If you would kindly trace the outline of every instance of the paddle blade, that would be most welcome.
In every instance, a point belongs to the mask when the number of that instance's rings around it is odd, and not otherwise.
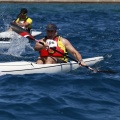
[[[112,74],[116,74],[118,72],[111,70],[97,70],[97,72],[108,73]]]
[[[21,34],[23,32],[29,32],[27,31],[16,24],[17,23],[11,22],[10,24],[13,31],[14,31],[19,34]]]
[[[13,31],[24,37],[34,40],[36,39],[26,30],[17,25],[16,23],[12,22],[10,24]]]
[[[118,72],[111,70],[99,70],[91,68],[94,70],[89,69],[95,73],[102,72],[100,73],[105,73],[114,74]]]

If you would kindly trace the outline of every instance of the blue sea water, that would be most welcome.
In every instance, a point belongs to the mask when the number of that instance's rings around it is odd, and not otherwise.
[[[81,54],[83,58],[86,58],[99,56],[103,56],[106,58],[101,62],[92,67],[102,70],[112,70],[116,72],[115,74],[109,73],[94,73],[85,68],[76,70],[72,72],[68,73],[56,74],[42,74],[20,75],[8,75],[0,76],[0,120],[120,120],[120,5],[118,4],[39,4],[11,4],[0,4],[0,31],[2,32],[6,30],[9,26],[10,22],[15,19],[21,8],[26,7],[28,10],[28,14],[33,20],[33,29],[42,31],[42,34],[36,37],[37,40],[45,36],[45,26],[50,22],[54,23],[59,27],[58,33],[62,36],[68,39],[73,45]],[[14,41],[10,48],[6,50],[4,49],[0,49],[0,62],[25,60],[32,61],[36,61],[39,54],[33,50],[34,42],[30,42],[25,38],[21,38],[21,43],[16,36]]]

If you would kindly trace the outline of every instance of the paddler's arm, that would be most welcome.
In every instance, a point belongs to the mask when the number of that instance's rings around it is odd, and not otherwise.
[[[31,24],[27,22],[23,23],[16,22],[17,25],[21,27],[26,27]]]
[[[30,18],[28,18],[26,22],[21,23],[19,22],[19,18],[15,21],[18,26],[25,27],[30,26],[28,25],[32,24],[32,19]]]
[[[62,40],[66,48],[75,58],[80,64],[82,66],[86,66],[86,65],[82,60],[82,56],[81,55],[72,45],[67,39],[63,38]]]
[[[37,41],[34,48],[35,51],[39,51],[43,48],[48,47],[48,46],[43,40],[42,38],[41,40]]]

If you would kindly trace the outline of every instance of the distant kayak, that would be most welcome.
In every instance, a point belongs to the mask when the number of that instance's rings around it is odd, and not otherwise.
[[[61,72],[63,73],[72,71],[79,68],[82,68],[77,62],[73,61],[71,61],[67,63],[50,64],[37,64],[34,62],[21,61],[17,61],[15,62],[6,62],[0,63],[0,75],[4,75],[8,74],[17,75],[32,74],[47,73],[61,73]],[[83,61],[89,66],[91,66],[97,63],[98,62],[102,61],[104,58],[101,56],[97,57],[83,59]]]
[[[14,37],[16,33],[13,31],[4,31],[6,32],[1,32],[0,35],[0,41],[8,41]],[[31,35],[35,37],[36,36],[41,34],[42,32],[41,31],[31,30]],[[19,37],[21,37],[20,35]]]
[[[13,38],[17,35],[17,37],[19,37],[20,39],[21,36],[13,31],[4,31],[6,32],[1,32],[0,35],[0,48],[4,49],[5,47],[5,49],[9,48],[9,47],[11,43]],[[36,36],[40,35],[42,32],[41,31],[31,30],[31,35],[35,37]]]

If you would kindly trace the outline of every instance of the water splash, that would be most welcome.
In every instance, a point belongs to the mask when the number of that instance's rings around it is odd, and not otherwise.
[[[19,38],[17,37],[13,39],[9,49],[8,48],[8,52],[7,53],[12,55],[15,56],[21,56],[22,54],[23,52],[24,54],[26,46],[31,48],[30,44],[28,39],[21,37]]]

